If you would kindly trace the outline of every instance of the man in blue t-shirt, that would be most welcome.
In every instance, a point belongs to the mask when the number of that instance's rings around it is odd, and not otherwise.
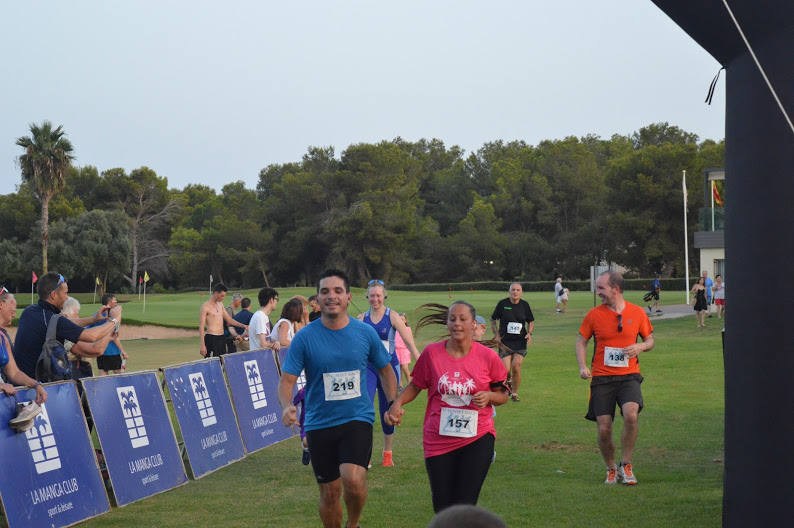
[[[295,334],[283,366],[279,387],[279,400],[283,410],[282,421],[285,426],[298,425],[296,408],[292,403],[292,392],[299,375],[304,371],[306,376],[305,427],[313,470],[320,488],[320,516],[324,526],[341,526],[343,515],[340,500],[343,490],[348,517],[347,526],[357,526],[366,500],[366,471],[372,452],[372,425],[374,421],[374,408],[366,390],[362,389],[362,382],[366,383],[367,362],[372,363],[377,368],[389,399],[393,401],[397,395],[397,379],[389,363],[390,357],[373,328],[349,316],[346,310],[351,300],[348,277],[340,270],[328,270],[321,275],[318,286],[318,301],[322,314],[320,320],[313,322]]]
[[[241,310],[233,316],[234,320],[247,326],[248,326],[254,314],[250,311],[251,299],[246,297],[241,300],[240,304]],[[250,350],[249,338],[247,331],[243,335],[243,339],[239,342],[236,348],[240,351],[246,351]]]
[[[711,307],[713,300],[713,291],[714,283],[712,279],[708,275],[708,271],[703,269],[702,274],[703,279],[704,277],[704,284],[706,289],[707,305],[706,311],[708,312],[708,317],[712,317],[711,311]]]

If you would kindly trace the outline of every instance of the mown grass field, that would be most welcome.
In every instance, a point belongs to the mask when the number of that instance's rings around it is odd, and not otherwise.
[[[604,467],[596,446],[595,424],[584,420],[589,384],[579,379],[574,353],[575,336],[582,317],[594,302],[591,294],[574,292],[567,315],[555,315],[551,293],[525,294],[536,316],[536,337],[523,367],[522,402],[505,404],[497,409],[497,456],[483,488],[479,504],[503,516],[509,526],[718,526],[721,518],[723,458],[723,364],[718,324],[696,329],[694,317],[654,322],[657,347],[641,357],[646,407],[640,416],[640,434],[634,458],[638,487],[603,486]],[[316,510],[318,491],[310,469],[301,465],[299,441],[295,438],[255,453],[234,464],[177,489],[131,504],[85,523],[92,527],[129,526],[265,526],[298,527],[320,525]],[[406,420],[395,436],[395,468],[373,467],[369,474],[369,497],[361,524],[366,527],[425,526],[433,516],[421,445],[421,427],[425,398],[421,396],[407,408]],[[191,294],[148,296],[145,314],[137,301],[125,302],[124,317],[155,323],[196,327],[199,303],[208,297]],[[125,341],[130,370],[142,370],[198,359],[198,345],[195,339]],[[449,302],[449,293],[413,293],[390,291],[387,305],[408,313],[412,325],[414,308],[425,302]],[[487,319],[495,302],[506,295],[496,292],[452,292],[453,299],[463,298],[473,303]],[[279,289],[282,302],[295,293],[312,294],[311,289]],[[377,461],[383,442],[377,422],[373,452]],[[417,338],[420,348],[437,337],[424,329]],[[352,299],[361,310],[367,307],[363,292],[357,288]],[[627,299],[639,303],[642,292],[627,292]]]

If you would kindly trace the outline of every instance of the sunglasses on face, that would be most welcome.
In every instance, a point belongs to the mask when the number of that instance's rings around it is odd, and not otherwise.
[[[623,328],[622,319],[622,314],[618,314],[617,317],[618,322],[618,326],[617,328],[618,332],[622,332]]]
[[[368,282],[368,288],[369,286],[378,285],[385,286],[385,282],[379,279],[373,279]]]

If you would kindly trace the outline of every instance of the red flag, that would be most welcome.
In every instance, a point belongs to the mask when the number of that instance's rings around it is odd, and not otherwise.
[[[718,206],[723,207],[724,205],[723,201],[717,189],[716,185],[712,181],[712,186],[713,194],[715,202]]]
[[[32,283],[35,284],[37,282],[38,278],[35,272],[36,271],[32,271]]]
[[[143,278],[141,275],[139,278],[139,284],[142,284],[143,282]]]

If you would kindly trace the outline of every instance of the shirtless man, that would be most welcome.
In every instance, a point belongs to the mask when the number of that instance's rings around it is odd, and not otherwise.
[[[202,305],[200,311],[199,329],[200,335],[200,354],[204,357],[217,357],[226,353],[226,344],[223,329],[224,322],[228,325],[247,330],[247,326],[234,320],[224,308],[223,301],[226,295],[227,289],[221,282],[214,286],[211,298]]]

